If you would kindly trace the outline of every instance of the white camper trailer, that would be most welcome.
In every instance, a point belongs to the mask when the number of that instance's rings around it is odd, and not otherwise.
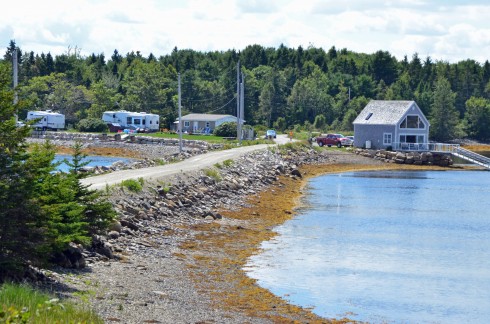
[[[45,111],[29,111],[26,119],[27,121],[32,120],[39,119],[36,123],[31,126],[37,128],[41,128],[44,130],[57,130],[65,128],[65,115],[58,113],[52,112],[50,109]]]
[[[138,130],[153,131],[159,131],[159,121],[160,117],[156,114],[147,113],[143,112],[131,112],[122,110],[120,111],[108,111],[104,112],[102,117],[103,121],[109,124],[119,124],[121,127],[126,128]]]

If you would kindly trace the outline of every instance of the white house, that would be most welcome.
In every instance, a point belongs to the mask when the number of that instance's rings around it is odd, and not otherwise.
[[[353,122],[354,128],[354,146],[375,149],[381,149],[392,148],[393,150],[414,149],[418,149],[423,150],[426,145],[429,141],[429,130],[430,124],[426,117],[418,106],[414,101],[395,101],[371,100]]]
[[[190,133],[198,133],[211,134],[215,128],[222,124],[226,122],[237,122],[237,117],[231,115],[215,114],[189,114],[182,117],[182,131]],[[178,130],[178,125],[179,121],[177,120],[173,125],[172,129],[176,131]]]

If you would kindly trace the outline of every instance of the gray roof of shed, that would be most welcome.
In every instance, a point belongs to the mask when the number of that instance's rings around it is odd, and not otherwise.
[[[400,101],[371,100],[361,112],[353,122],[353,124],[378,125],[393,125],[397,124],[400,120],[410,108],[413,104],[417,104],[413,101],[406,101],[398,100]],[[368,114],[372,114],[367,120],[366,118],[370,115]]]

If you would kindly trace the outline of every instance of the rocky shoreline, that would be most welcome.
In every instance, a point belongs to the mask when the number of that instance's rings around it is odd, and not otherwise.
[[[139,323],[255,323],[300,322],[318,323],[333,322],[350,322],[346,320],[328,320],[317,317],[307,310],[296,307],[256,286],[254,282],[243,283],[248,279],[241,268],[247,256],[257,252],[258,244],[272,235],[271,228],[292,217],[305,178],[321,173],[373,168],[384,169],[394,168],[394,165],[346,151],[328,150],[274,148],[249,154],[227,164],[216,165],[212,172],[202,170],[159,179],[155,182],[145,183],[143,192],[134,192],[122,187],[113,187],[107,197],[118,211],[118,220],[107,235],[96,238],[90,251],[73,247],[74,253],[84,258],[66,259],[66,265],[77,269],[58,268],[46,273],[50,280],[47,285],[52,292],[84,302],[107,322]],[[265,211],[261,208],[267,203],[271,204]],[[242,292],[247,292],[245,299]]]
[[[263,319],[254,319],[239,312],[214,307],[209,295],[199,293],[190,274],[189,261],[186,256],[190,251],[182,245],[194,241],[197,234],[193,229],[203,224],[217,223],[226,224],[233,221],[222,217],[218,210],[238,210],[246,205],[245,199],[266,189],[283,176],[301,178],[298,166],[306,164],[318,164],[331,163],[335,159],[328,154],[310,151],[286,152],[267,150],[247,155],[228,165],[216,166],[216,173],[208,175],[202,170],[161,179],[154,183],[146,183],[142,192],[136,193],[122,187],[113,188],[108,197],[117,210],[119,220],[106,236],[97,238],[91,250],[83,251],[73,247],[72,259],[66,258],[65,265],[80,269],[59,268],[46,274],[52,279],[49,284],[51,291],[70,298],[79,299],[81,295],[106,322],[141,323],[147,322],[160,323],[204,323],[208,322],[263,323]],[[81,260],[76,254],[84,255]]]

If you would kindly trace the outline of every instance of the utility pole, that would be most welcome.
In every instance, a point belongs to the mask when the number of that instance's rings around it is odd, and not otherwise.
[[[17,51],[16,47],[13,51],[12,55],[13,73],[13,81],[14,95],[14,99],[13,103],[15,106],[18,102],[17,85],[18,87],[18,62]],[[18,119],[18,115],[16,112],[15,117],[15,121],[17,124]]]
[[[240,61],[238,61],[237,64],[237,140],[239,141],[241,140],[240,117]]]
[[[241,86],[240,89],[240,111],[238,123],[239,125],[239,137],[240,135],[239,143],[241,146],[242,136],[242,126],[244,118],[244,82],[245,78],[244,77],[244,73],[242,72]]]
[[[181,154],[183,150],[182,139],[182,124],[181,105],[181,82],[180,73],[178,73],[178,109],[179,121],[178,125],[179,139],[179,151]]]

